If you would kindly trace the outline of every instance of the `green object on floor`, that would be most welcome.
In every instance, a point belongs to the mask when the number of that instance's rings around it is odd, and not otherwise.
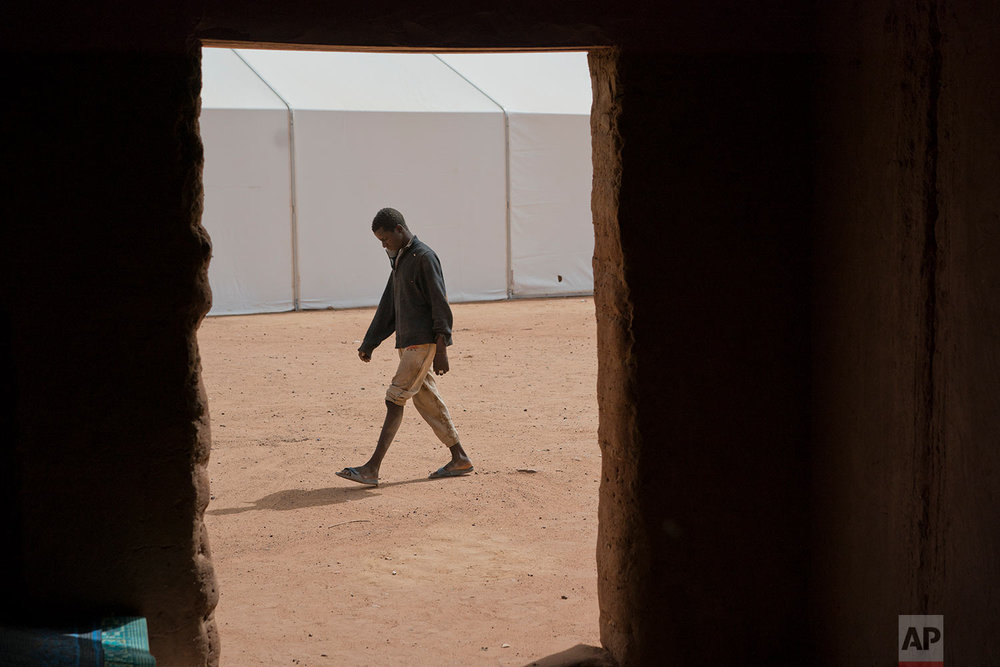
[[[0,664],[11,667],[155,667],[156,661],[149,651],[147,625],[144,617],[107,617],[96,623],[66,629],[11,627],[0,627]]]
[[[102,624],[102,631],[100,639],[104,654],[104,664],[108,667],[154,667],[156,663],[155,659],[149,652],[148,632],[145,618],[139,617],[121,617],[105,619]]]

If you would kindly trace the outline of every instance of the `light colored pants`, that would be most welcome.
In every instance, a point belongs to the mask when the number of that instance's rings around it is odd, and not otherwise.
[[[398,368],[386,393],[386,400],[402,407],[412,397],[414,405],[421,416],[430,426],[442,443],[449,447],[459,443],[459,438],[447,408],[438,392],[435,379],[431,371],[436,349],[435,343],[411,346],[397,350],[400,358]]]

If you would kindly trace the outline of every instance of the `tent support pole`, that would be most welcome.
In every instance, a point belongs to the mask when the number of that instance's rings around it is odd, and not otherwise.
[[[506,231],[506,258],[507,298],[510,299],[514,296],[513,285],[512,246],[511,221],[511,188],[510,165],[510,136],[509,117],[507,111],[501,107],[504,115],[505,145],[505,189],[506,209],[505,213]]]
[[[294,113],[290,105],[270,83],[246,61],[236,49],[232,49],[233,53],[276,95],[286,107],[288,114],[289,155],[290,159],[290,212],[292,273],[293,311],[301,311],[300,296],[300,281],[298,235],[297,230],[297,207],[295,155]]]
[[[504,119],[505,179],[505,205],[506,247],[506,295],[508,300],[513,298],[512,238],[511,233],[511,189],[510,166],[510,135],[509,116],[507,110],[497,101],[435,53],[436,58],[497,106],[501,110]]]
[[[292,266],[293,307],[295,311],[301,311],[300,291],[299,250],[297,223],[297,198],[296,187],[294,113],[289,105],[288,111],[289,131],[290,179],[290,210],[291,232]]]

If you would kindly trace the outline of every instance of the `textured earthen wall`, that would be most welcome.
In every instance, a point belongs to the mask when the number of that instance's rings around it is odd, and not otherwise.
[[[935,387],[943,449],[943,482],[940,489],[940,511],[944,568],[940,587],[948,631],[946,649],[954,664],[974,664],[1000,657],[1000,530],[1000,390],[1000,178],[1000,89],[995,75],[1000,58],[1000,4],[981,0],[952,7],[950,2],[939,2],[941,89],[938,99],[939,150],[936,171],[940,221],[937,227],[939,308],[936,349],[941,350],[936,368]]]
[[[602,643],[622,661],[635,637],[630,611],[639,604],[641,573],[649,569],[649,547],[641,528],[641,518],[631,510],[638,502],[635,479],[638,469],[637,443],[639,436],[636,409],[637,393],[635,371],[632,300],[627,283],[618,214],[621,179],[623,139],[619,131],[622,100],[618,70],[619,52],[606,50],[589,55],[594,97],[591,119],[594,165],[592,199],[595,233],[595,247],[593,264],[598,353],[599,439],[602,456],[602,476],[597,548],[598,584]]]
[[[1000,612],[994,591],[1000,578],[1000,511],[995,490],[1000,482],[998,367],[1000,204],[994,173],[998,169],[1000,97],[988,74],[999,61],[1000,17],[994,3],[874,2],[824,13],[824,64],[817,88],[820,113],[815,288],[814,458],[815,500],[814,638],[828,664],[887,664],[898,659],[892,638],[898,614],[945,614],[947,660],[962,664],[984,664],[1000,653],[994,631]]]
[[[807,514],[802,502],[808,488],[808,314],[809,220],[811,213],[811,109],[808,94],[812,60],[803,54],[666,54],[623,50],[617,67],[623,94],[619,126],[623,139],[619,219],[632,321],[628,361],[633,369],[635,436],[625,457],[606,447],[602,504],[614,505],[619,495],[618,519],[602,512],[602,520],[635,528],[626,540],[641,556],[618,570],[616,584],[629,594],[627,610],[616,621],[626,625],[626,637],[618,637],[610,623],[602,627],[603,639],[628,664],[652,664],[669,659],[680,664],[723,664],[737,654],[752,664],[802,664],[805,620],[798,610],[805,604]]]
[[[817,617],[825,621],[814,628],[820,645],[829,646],[828,664],[888,663],[898,659],[893,638],[898,614],[921,613],[916,580],[921,561],[932,568],[939,562],[921,539],[918,522],[925,511],[935,510],[920,497],[932,478],[922,467],[939,463],[930,457],[939,444],[927,394],[934,332],[933,246],[927,244],[935,222],[927,219],[934,194],[927,183],[929,164],[928,104],[931,47],[926,14],[914,5],[884,2],[867,4],[863,15],[831,16],[826,33],[828,56],[818,88],[821,139],[818,178],[815,303],[814,446]],[[936,511],[934,534],[940,535]]]
[[[5,347],[13,403],[2,464],[9,480],[7,509],[18,533],[9,550],[1,615],[9,622],[52,625],[89,622],[104,615],[136,614],[147,617],[152,651],[162,665],[213,664],[218,646],[212,614],[216,597],[207,538],[200,518],[208,500],[208,421],[195,337],[196,327],[209,307],[206,271],[210,243],[199,225],[201,145],[197,130],[200,60],[196,46],[186,50],[181,40],[176,49],[123,55],[87,49],[71,53],[38,53],[16,59],[5,79],[8,96],[18,101],[5,109],[4,161],[8,163],[3,231]]]

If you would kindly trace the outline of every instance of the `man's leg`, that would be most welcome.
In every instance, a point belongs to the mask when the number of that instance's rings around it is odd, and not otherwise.
[[[363,479],[378,480],[380,465],[401,424],[404,407],[386,400],[386,415],[375,450],[368,461],[362,466],[354,468]]]
[[[354,468],[347,468],[336,474],[352,481],[372,485],[377,484],[381,463],[401,424],[405,402],[419,391],[424,377],[433,361],[434,345],[421,345],[399,350],[400,361],[396,373],[386,393],[386,415],[375,450],[369,460],[362,466]]]
[[[440,476],[441,471],[459,473],[473,470],[473,464],[460,443],[458,435],[446,406],[438,391],[433,374],[428,373],[424,378],[420,389],[413,397],[413,403],[419,413],[430,426],[439,439],[448,447],[451,453],[451,460],[436,473]]]

